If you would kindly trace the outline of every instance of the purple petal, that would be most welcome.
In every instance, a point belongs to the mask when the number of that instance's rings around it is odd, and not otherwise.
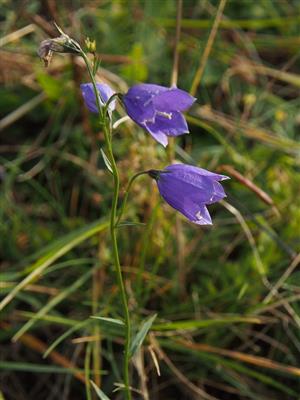
[[[169,171],[164,175],[163,173],[161,176],[164,180],[168,179],[172,179],[173,181],[178,183],[178,181],[190,185],[190,191],[192,188],[197,188],[201,193],[201,198],[198,197],[197,201],[203,202],[206,204],[212,204],[222,199],[226,196],[225,192],[222,186],[217,180],[228,179],[228,177],[212,173],[211,172],[201,168],[195,167],[185,164],[174,164],[165,168],[165,171]]]
[[[214,203],[224,198],[226,195],[222,186],[218,181],[229,177],[212,173],[204,169],[184,164],[175,164],[167,167],[157,175],[153,175],[156,180],[160,193],[167,203],[187,217],[191,221],[197,224],[203,225],[212,223],[206,205]]]
[[[212,204],[221,200],[225,197],[226,197],[226,194],[222,186],[219,182],[215,181],[213,183],[213,191],[211,195],[211,198],[205,203],[208,204]]]
[[[154,119],[155,114],[155,110],[153,106],[152,101],[153,97],[169,89],[162,86],[150,84],[140,84],[134,86],[129,89],[127,93],[123,97],[123,102],[125,106],[127,113],[135,122],[141,126],[145,127],[144,124],[146,121]]]
[[[85,84],[81,84],[80,86],[83,97],[86,105],[89,110],[94,113],[98,113],[98,111],[96,103],[96,99],[94,91],[93,84],[91,83],[87,83]],[[104,83],[98,83],[96,84],[99,94],[100,92],[99,101],[100,99],[100,104],[102,107],[115,92],[110,88],[110,86]],[[108,108],[111,113],[114,110],[116,105],[116,101],[115,100],[110,103],[110,104]],[[104,103],[102,101],[103,99]]]
[[[176,111],[184,111],[188,109],[196,100],[196,99],[188,93],[180,89],[173,88],[159,94],[153,98],[153,104],[155,109],[161,111],[167,112]]]
[[[207,204],[211,204],[224,198],[226,195],[221,185],[215,179],[210,176],[200,175],[194,172],[178,170],[172,171],[168,168],[165,169],[166,173],[161,175],[164,180],[171,178],[176,183],[180,182],[189,185],[191,190],[194,189],[201,192],[202,196],[200,200],[201,202],[205,202]]]
[[[148,127],[144,126],[149,132],[154,139],[165,147],[168,145],[168,136],[162,132],[153,132],[148,129],[147,128]]]
[[[161,195],[168,204],[180,212],[187,217],[190,221],[200,225],[207,225],[212,224],[212,222],[208,211],[204,204],[196,202],[189,192],[181,191],[185,190],[182,186],[178,187],[177,185],[165,185],[165,182],[162,183],[161,176],[157,183]]]
[[[186,203],[187,199],[198,204],[212,204],[215,197],[219,200],[224,197],[225,197],[225,193],[223,191],[223,196],[219,191],[215,193],[214,182],[206,178],[203,178],[195,183],[188,178],[185,180],[181,177],[176,176],[175,174],[166,172],[162,172],[158,180],[158,184],[159,190],[163,190],[168,196],[174,198],[179,204]]]
[[[212,222],[211,217],[207,208],[205,205],[202,205],[198,206],[199,210],[197,211],[195,215],[196,219],[191,221],[193,222],[200,225],[212,225]]]
[[[230,178],[224,175],[214,173],[202,168],[186,164],[173,164],[167,167],[166,166],[166,170],[183,173],[188,172],[196,174],[201,176],[206,176],[212,178],[217,181],[221,181],[223,180],[230,179]]]
[[[138,96],[141,98],[146,97],[144,96],[152,97],[156,96],[160,94],[169,90],[169,88],[162,86],[154,84],[150,84],[144,83],[146,84],[141,84],[135,85],[130,88],[125,96],[134,97]]]
[[[181,113],[175,111],[167,115],[156,114],[154,122],[148,121],[145,122],[145,125],[148,131],[153,135],[162,133],[168,136],[176,136],[184,134],[189,132],[187,124],[185,119]]]
[[[123,97],[123,102],[127,113],[129,117],[139,125],[145,128],[145,123],[146,121],[154,119],[155,113],[152,103],[147,103],[149,99],[149,95],[142,97],[137,96],[137,97],[128,96],[128,94]]]
[[[159,85],[147,84],[142,84],[131,87],[123,97],[123,102],[128,115],[132,119],[138,124],[149,131],[149,132],[157,141],[165,146],[167,145],[167,136],[177,136],[185,133],[189,133],[188,127],[185,119],[179,111],[187,110],[196,99],[188,94],[188,93],[176,88],[167,88]]]

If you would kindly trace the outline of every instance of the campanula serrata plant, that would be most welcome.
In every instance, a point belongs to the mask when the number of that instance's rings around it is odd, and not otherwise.
[[[130,88],[126,94],[115,93],[107,84],[96,82],[95,75],[97,68],[95,68],[95,58],[93,66],[88,57],[79,44],[59,29],[61,36],[55,39],[48,39],[42,42],[38,53],[47,65],[50,61],[53,52],[71,52],[83,57],[91,83],[81,84],[81,91],[87,108],[92,112],[98,114],[100,127],[103,131],[105,139],[106,152],[101,151],[106,165],[112,175],[113,181],[113,190],[110,217],[110,232],[112,247],[112,256],[123,309],[123,322],[125,329],[125,341],[123,371],[123,385],[124,395],[127,400],[132,398],[129,376],[129,363],[136,350],[136,338],[132,338],[131,323],[128,306],[128,302],[120,263],[116,230],[119,226],[131,186],[135,179],[141,175],[148,175],[156,180],[160,194],[168,204],[180,212],[192,222],[201,225],[208,225],[212,223],[207,206],[220,200],[226,196],[220,182],[228,177],[217,174],[194,166],[183,164],[170,165],[162,170],[150,170],[138,172],[130,179],[123,202],[119,207],[119,197],[120,185],[119,172],[113,151],[112,132],[113,127],[112,120],[117,100],[121,102],[129,117],[150,133],[155,140],[164,146],[168,145],[168,138],[189,133],[188,125],[182,113],[191,107],[196,99],[188,93],[176,87],[166,87],[154,84],[139,84]],[[143,333],[144,337],[150,328],[149,322]]]

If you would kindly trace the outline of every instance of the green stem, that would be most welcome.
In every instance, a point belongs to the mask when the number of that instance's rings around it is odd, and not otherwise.
[[[113,152],[111,140],[110,122],[107,115],[107,108],[102,109],[100,102],[99,93],[96,85],[95,78],[93,74],[87,57],[84,52],[81,53],[87,67],[94,89],[96,99],[96,103],[100,118],[100,122],[104,129],[105,140],[112,169],[114,186],[113,195],[110,218],[110,230],[114,263],[118,286],[120,291],[125,325],[125,347],[124,351],[123,374],[125,396],[126,400],[131,400],[131,396],[129,380],[130,343],[131,337],[131,326],[129,313],[127,296],[123,279],[119,257],[116,230],[116,225],[117,211],[120,183],[119,174]]]
[[[112,244],[113,255],[117,279],[122,301],[125,324],[125,348],[124,355],[123,374],[125,389],[126,399],[131,399],[131,395],[129,385],[129,371],[130,349],[131,327],[129,314],[128,303],[126,292],[123,280],[121,268],[119,258],[117,241],[116,230],[117,202],[118,204],[119,190],[120,184],[119,175],[116,163],[113,154],[111,142],[108,142],[108,151],[111,162],[112,171],[113,171],[114,188],[112,204],[111,210],[110,225],[110,229]],[[105,136],[109,134],[109,127],[105,124],[106,135]]]
[[[100,116],[101,121],[100,121],[102,126],[103,122],[103,117],[104,117],[100,101],[101,95],[97,89],[95,78],[92,71],[89,61],[85,53],[82,50],[81,55],[83,58],[85,63],[90,77],[92,82],[95,95],[96,99],[96,104],[98,112]],[[103,103],[104,104],[105,104],[104,100]]]
[[[116,224],[115,226],[117,227],[119,223],[124,212],[126,206],[129,193],[132,185],[135,179],[139,176],[146,174],[148,174],[148,171],[144,171],[137,173],[131,177],[131,178],[127,186],[124,197],[117,219]]]
[[[118,98],[121,99],[122,95],[121,93],[114,93],[108,100],[105,105],[104,108],[104,114],[105,112],[105,115],[108,110],[109,106],[112,102]]]

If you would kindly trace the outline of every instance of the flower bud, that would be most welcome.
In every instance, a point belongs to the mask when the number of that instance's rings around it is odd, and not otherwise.
[[[85,42],[86,48],[87,46],[87,51],[93,54],[96,52],[96,42],[95,40],[91,40],[88,38],[86,38]]]

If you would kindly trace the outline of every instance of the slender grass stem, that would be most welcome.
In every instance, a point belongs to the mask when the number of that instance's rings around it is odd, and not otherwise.
[[[126,400],[131,400],[131,395],[129,381],[130,342],[131,336],[131,325],[129,313],[127,296],[123,279],[119,257],[116,230],[117,211],[120,186],[120,180],[117,165],[114,157],[111,139],[111,124],[107,114],[107,107],[101,107],[100,99],[95,80],[89,61],[85,53],[82,51],[82,56],[84,60],[93,85],[96,99],[96,103],[100,118],[100,122],[104,129],[105,140],[108,153],[108,157],[111,163],[114,187],[110,218],[110,231],[112,246],[113,258],[116,276],[121,296],[121,300],[123,309],[123,314],[125,325],[125,344],[123,366],[124,392]]]
[[[101,367],[101,343],[100,328],[98,324],[94,324],[93,330],[93,334],[96,340],[93,343],[93,362],[94,376],[93,378],[97,386],[101,387],[101,376],[98,372],[100,371]],[[92,285],[93,283],[92,290],[92,315],[96,315],[98,311],[98,307],[99,297],[101,291],[101,287],[99,271],[96,269],[93,274]],[[99,238],[101,235],[99,233]]]
[[[178,245],[177,257],[179,284],[179,291],[182,298],[186,293],[186,268],[184,251],[185,247],[185,241],[182,226],[182,222],[178,214],[176,214],[176,226],[175,224],[177,247]],[[179,46],[181,33],[182,11],[183,4],[183,0],[177,0],[176,32],[174,52],[173,61],[173,65],[171,77],[171,86],[177,85],[178,78],[179,60]],[[170,138],[168,153],[168,160],[170,164],[174,161],[175,155],[175,143],[174,138]]]
[[[225,6],[227,0],[220,0],[220,1],[217,13],[205,48],[198,68],[194,77],[190,91],[191,96],[195,96],[196,93],[202,78],[213,44],[220,24]]]

